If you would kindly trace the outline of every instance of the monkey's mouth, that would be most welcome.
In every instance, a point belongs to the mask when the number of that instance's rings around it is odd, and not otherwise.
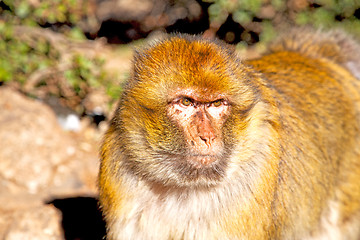
[[[216,185],[223,177],[225,175],[227,163],[227,154],[204,154],[184,152],[182,153],[167,152],[166,154],[163,153],[160,161],[157,162],[159,167],[163,168],[162,174],[166,173],[167,180],[166,184],[170,185],[172,184],[183,187],[190,186],[207,186]],[[163,174],[160,179],[164,179]]]

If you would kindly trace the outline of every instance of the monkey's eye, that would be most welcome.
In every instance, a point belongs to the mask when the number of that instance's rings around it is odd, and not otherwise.
[[[213,102],[213,106],[218,107],[222,104],[222,100],[217,100]]]
[[[192,104],[192,101],[188,98],[183,98],[181,101],[181,102],[184,106],[188,106]]]

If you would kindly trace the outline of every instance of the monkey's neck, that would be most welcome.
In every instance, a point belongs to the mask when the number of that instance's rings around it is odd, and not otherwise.
[[[127,183],[130,190],[125,191],[135,193],[131,195],[124,193],[123,204],[118,204],[125,207],[118,209],[118,217],[115,224],[119,226],[115,235],[125,233],[129,233],[137,239],[227,239],[219,235],[216,231],[223,232],[229,230],[221,228],[226,228],[226,223],[232,224],[232,221],[247,221],[253,213],[255,216],[264,215],[265,209],[271,206],[264,206],[265,199],[259,201],[254,198],[254,194],[250,194],[237,184],[233,184],[227,181],[221,182],[218,186],[212,187],[185,188],[165,187],[160,184],[149,183],[138,179],[133,175],[132,180]],[[241,229],[247,224],[238,222],[233,224],[240,226],[239,231],[246,233],[246,229]],[[144,233],[164,233],[156,236],[140,236]],[[259,221],[259,223],[268,221],[266,217]],[[124,179],[129,180],[131,177],[125,175]],[[239,215],[244,218],[239,220]]]

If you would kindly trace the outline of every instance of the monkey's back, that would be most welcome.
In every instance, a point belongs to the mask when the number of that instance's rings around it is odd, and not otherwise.
[[[284,218],[293,222],[307,223],[305,228],[314,228],[313,236],[334,239],[347,239],[339,229],[344,228],[349,235],[355,238],[359,235],[360,223],[360,112],[360,80],[355,77],[357,72],[353,73],[336,60],[335,54],[332,58],[322,54],[322,48],[314,49],[311,56],[300,48],[295,51],[291,49],[284,49],[269,54],[259,59],[246,62],[263,75],[268,88],[272,90],[279,112],[280,128],[279,132],[281,149],[280,171],[282,174],[278,191],[282,193],[276,197],[274,207],[286,212],[286,216],[279,217],[279,225],[284,222]],[[322,223],[320,229],[316,229],[316,225],[320,217]],[[297,202],[293,197],[304,199]],[[326,206],[323,210],[320,206]],[[333,48],[337,47],[334,42]]]

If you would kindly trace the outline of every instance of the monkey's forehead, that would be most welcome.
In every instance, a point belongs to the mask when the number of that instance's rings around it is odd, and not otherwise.
[[[205,38],[199,35],[179,34],[174,35],[167,35],[164,38],[151,42],[141,50],[149,51],[154,50],[159,50],[159,51],[171,49],[174,50],[187,50],[191,52],[197,51],[201,52],[205,52],[208,50],[213,49],[217,51],[221,51],[222,53],[231,54],[235,52],[234,46],[227,44],[221,40]],[[174,52],[169,52],[172,53]]]
[[[226,81],[231,81],[233,77],[240,68],[240,62],[232,50],[224,44],[197,37],[185,35],[185,37],[181,35],[169,38],[161,41],[136,53],[134,60],[134,71],[136,80],[144,80],[156,83],[165,81],[165,84],[176,84],[181,87],[186,86],[197,86],[202,88],[225,87],[229,85]]]
[[[231,101],[234,96],[237,99],[246,92],[251,92],[243,80],[250,79],[247,75],[249,71],[241,62],[237,57],[235,53],[224,44],[196,37],[184,36],[176,36],[161,41],[149,46],[138,52],[135,56],[132,76],[129,80],[129,92],[132,92],[131,96],[136,96],[137,100],[141,99],[144,104],[152,103],[152,105],[157,103],[161,104],[179,96],[180,95],[185,97],[189,95],[201,101],[208,101],[223,98]]]
[[[161,40],[143,48],[142,50],[136,52],[134,62],[139,65],[143,64],[149,67],[156,67],[159,65],[166,65],[190,67],[201,66],[206,65],[220,67],[219,65],[225,65],[231,61],[227,59],[236,57],[234,53],[234,48],[219,41],[211,41],[208,39],[204,39],[199,37],[187,35],[180,35],[178,36],[174,36]]]

